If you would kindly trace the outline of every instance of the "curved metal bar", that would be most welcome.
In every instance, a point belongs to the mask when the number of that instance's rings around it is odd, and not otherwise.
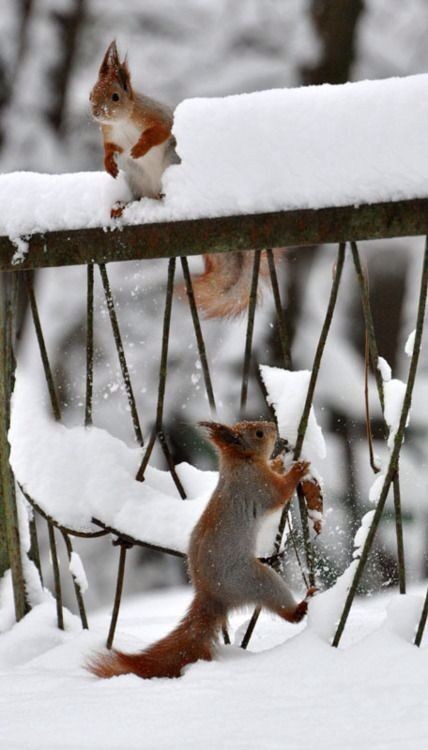
[[[105,536],[109,531],[84,532],[76,530],[61,524],[42,509],[40,505],[26,492],[21,484],[17,482],[20,490],[23,495],[37,513],[56,528],[60,531],[68,535],[74,536],[78,538],[87,539],[95,538]]]
[[[152,543],[137,539],[126,534],[113,527],[107,525],[97,518],[92,518],[93,523],[104,529],[104,533],[114,534],[119,539],[123,540],[124,543],[127,543],[133,546],[139,546],[182,558],[186,558],[188,556],[183,552]]]

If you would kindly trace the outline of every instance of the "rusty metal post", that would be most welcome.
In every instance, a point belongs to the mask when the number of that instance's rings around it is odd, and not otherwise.
[[[1,274],[0,279],[0,577],[7,568],[11,569],[16,619],[19,620],[25,615],[29,608],[26,596],[22,560],[14,479],[9,462],[10,448],[8,441],[8,433],[10,422],[10,410],[11,396],[13,391],[15,367],[14,346],[14,331],[17,276],[13,274]]]

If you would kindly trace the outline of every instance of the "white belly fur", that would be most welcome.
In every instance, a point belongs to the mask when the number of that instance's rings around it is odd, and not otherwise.
[[[117,156],[119,166],[125,173],[128,184],[135,199],[143,197],[157,198],[162,191],[161,177],[166,168],[165,151],[168,145],[168,140],[158,146],[153,147],[142,157],[134,160],[130,155],[130,151],[139,139],[140,131],[131,123],[122,123],[112,127],[111,136],[112,141],[123,149],[123,153]]]

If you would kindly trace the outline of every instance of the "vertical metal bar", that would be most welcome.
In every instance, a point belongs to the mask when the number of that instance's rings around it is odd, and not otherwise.
[[[299,425],[296,443],[294,451],[294,460],[298,460],[300,456],[306,431],[310,411],[325,345],[329,331],[335,307],[344,263],[346,243],[340,243],[338,253],[330,295],[325,317],[315,355],[303,411]]]
[[[211,411],[213,417],[216,413],[216,407],[214,393],[208,363],[205,344],[202,333],[197,306],[194,296],[193,288],[187,257],[182,256],[181,261],[186,288],[197,344],[204,380],[207,395]]]
[[[61,418],[61,409],[59,400],[55,386],[40,318],[33,282],[33,277],[31,272],[24,272],[24,278],[37,339],[46,381],[50,398],[51,406],[54,417],[59,422]],[[64,626],[62,603],[62,595],[59,566],[55,540],[55,532],[52,522],[47,521],[49,537],[49,542],[53,568],[56,602],[58,627],[63,630]]]
[[[55,530],[53,524],[48,522],[48,528],[50,551],[53,570],[57,617],[57,624],[59,629],[64,630],[63,605],[60,571],[55,536]]]
[[[277,275],[275,265],[272,248],[266,251],[270,277],[275,306],[279,337],[281,348],[284,366],[285,369],[291,369],[292,363],[290,344],[288,335],[283,306],[282,306]]]
[[[298,429],[298,435],[293,456],[294,460],[299,460],[306,430],[314,393],[322,358],[334,311],[344,262],[346,243],[340,243],[338,253],[332,287],[325,317],[316,351],[304,407]],[[301,487],[298,486],[297,491],[307,567],[309,583],[312,587],[315,583],[314,554],[310,538],[308,519],[305,499]],[[288,507],[283,508],[275,540],[274,554],[279,553],[288,516]],[[256,624],[261,610],[257,608],[254,612],[240,646],[246,649]],[[279,306],[276,302],[277,310],[282,309],[279,298]]]
[[[43,587],[43,575],[41,565],[40,551],[39,547],[37,529],[35,512],[32,509],[32,517],[29,523],[30,537],[30,549],[28,555],[30,560],[33,562],[37,569],[39,574],[41,584]]]
[[[395,522],[397,546],[398,577],[399,581],[399,588],[400,594],[406,594],[406,580],[405,557],[403,533],[403,527],[401,505],[401,497],[399,475],[399,465],[397,460],[397,469],[393,479],[393,491],[395,518]]]
[[[425,628],[428,615],[428,588],[425,598],[420,620],[418,625],[417,632],[415,638],[415,642],[414,640],[415,645],[419,647],[421,644],[423,635]]]
[[[315,355],[304,406],[298,429],[296,444],[294,450],[293,459],[297,461],[300,457],[312,404],[322,358],[336,303],[344,263],[346,243],[340,243],[338,253],[330,295],[325,317]],[[309,575],[309,580],[311,587],[315,582],[314,557],[309,532],[309,528],[305,500],[300,485],[297,490],[307,564]],[[276,545],[281,543],[286,521],[286,510],[283,511],[277,536]]]
[[[87,303],[86,326],[86,384],[85,407],[85,418],[84,422],[86,427],[92,425],[93,378],[94,335],[94,266],[91,262],[87,267]]]
[[[356,241],[351,243],[352,256],[360,289],[366,333],[366,343],[368,347],[379,398],[383,415],[385,408],[383,379],[378,367],[379,356],[371,308],[368,282],[367,277],[363,270]],[[393,484],[394,508],[397,545],[397,556],[400,593],[405,593],[406,587],[406,581],[405,560],[403,540],[403,526],[402,519],[399,468],[397,463],[397,471],[394,477]],[[373,458],[371,448],[370,453],[371,468],[376,469]],[[368,404],[367,381],[366,384],[366,413],[368,413]],[[369,442],[371,437],[369,420],[367,419]],[[367,379],[367,368],[366,370],[366,381]]]
[[[89,629],[89,627],[84,601],[83,594],[80,585],[77,581],[72,574],[72,578],[80,617],[83,630],[84,629]],[[68,558],[69,562],[71,562],[73,550],[72,544],[69,535],[65,531],[61,530],[62,535],[65,543]]]
[[[163,327],[162,342],[159,373],[157,406],[156,411],[155,424],[147,447],[140,466],[136,476],[137,481],[143,481],[145,472],[157,438],[162,431],[164,403],[168,361],[168,353],[173,293],[174,285],[175,268],[176,262],[175,258],[170,258],[168,265],[168,272]],[[178,484],[177,487],[180,491]]]
[[[166,438],[164,431],[160,430],[158,434],[158,439],[166,460],[171,475],[173,479],[181,498],[186,500],[186,493],[177,473],[175,467],[173,460]]]
[[[338,646],[363,572],[367,561],[368,557],[383,511],[390,486],[393,481],[397,469],[399,457],[411,404],[413,389],[415,381],[421,346],[423,332],[428,282],[428,238],[426,239],[418,307],[414,348],[410,363],[409,372],[398,429],[395,435],[393,448],[391,454],[388,468],[382,489],[369,531],[362,549],[359,561],[347,596],[342,614],[332,644],[334,648]]]
[[[125,388],[131,413],[132,422],[137,441],[140,445],[144,445],[144,442],[131,381],[127,364],[118,321],[111,289],[105,264],[99,264],[99,268],[103,286],[113,334],[120,365]]]
[[[114,638],[119,612],[123,587],[125,571],[126,557],[127,549],[128,545],[119,541],[120,551],[119,561],[116,585],[115,596],[111,620],[106,645],[107,649],[111,649],[113,644]]]
[[[35,295],[32,274],[29,272],[24,272],[24,277],[32,315],[43,366],[45,377],[47,383],[52,409],[55,419],[59,421],[61,418],[61,411],[58,396],[55,387],[46,347]]]
[[[366,276],[362,268],[357,243],[351,242],[351,250],[355,269],[360,289],[365,325],[367,333],[371,364],[376,383],[382,410],[384,412],[384,393],[382,377],[378,367],[378,352],[371,309],[368,285]]]
[[[257,301],[257,290],[259,274],[261,254],[259,249],[254,252],[254,259],[249,301],[247,326],[244,359],[242,380],[240,404],[240,413],[241,419],[244,415],[247,401],[248,391],[248,385],[251,363],[253,335],[254,327],[255,313]]]
[[[14,381],[15,368],[14,345],[14,321],[15,311],[13,305],[14,289],[17,282],[16,275],[11,273],[0,275],[0,540],[1,548],[0,553],[1,575],[8,566],[11,570],[16,621],[20,620],[29,611],[29,606],[26,595],[20,539],[14,479],[9,462],[10,448],[8,440],[8,432],[10,421],[10,404]]]

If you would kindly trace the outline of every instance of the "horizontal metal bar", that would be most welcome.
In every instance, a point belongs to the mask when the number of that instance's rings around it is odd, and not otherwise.
[[[113,230],[98,228],[58,231],[34,235],[29,239],[29,251],[22,262],[12,265],[12,261],[16,248],[7,237],[0,237],[0,270],[21,270],[47,267],[166,257],[274,247],[312,245],[330,242],[358,241],[372,239],[428,234],[428,198],[366,205],[276,212],[126,226]]]
[[[103,529],[108,533],[115,535],[120,539],[130,544],[143,547],[168,554],[177,557],[186,558],[186,554],[180,551],[160,545],[135,538],[121,532],[114,528],[103,523],[100,519],[92,518],[92,522]]]

